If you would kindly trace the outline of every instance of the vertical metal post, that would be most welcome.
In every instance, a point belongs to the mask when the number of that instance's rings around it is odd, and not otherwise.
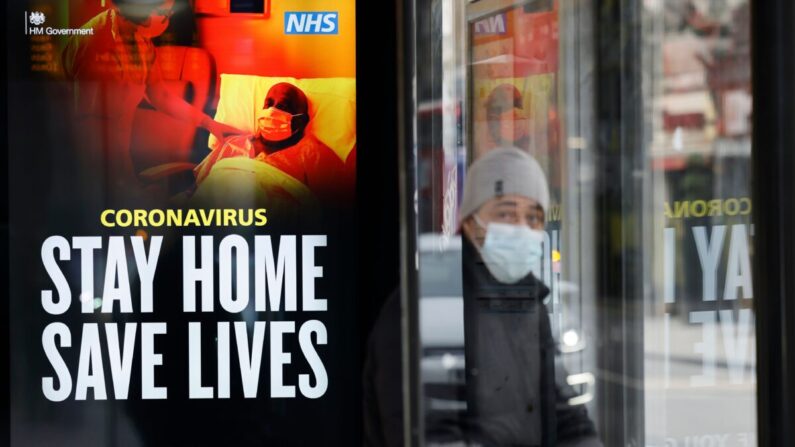
[[[790,0],[751,0],[752,20],[753,133],[752,175],[755,230],[754,235],[754,301],[757,325],[757,415],[760,446],[776,446],[795,445],[795,333],[795,212],[795,80],[795,4]]]
[[[422,446],[423,421],[421,403],[421,390],[419,365],[420,353],[418,302],[417,230],[416,185],[416,144],[417,140],[416,123],[416,65],[415,61],[416,17],[416,0],[398,0],[396,11],[398,35],[397,41],[398,97],[398,135],[400,206],[400,241],[401,277],[400,281],[401,303],[401,355],[404,426],[404,441],[406,446]]]
[[[595,44],[597,139],[596,166],[598,170],[597,214],[598,304],[600,314],[597,325],[601,346],[598,353],[597,403],[600,416],[598,429],[606,446],[640,446],[644,444],[643,333],[644,285],[642,179],[637,173],[642,172],[646,156],[642,138],[641,39],[640,2],[632,0],[600,0],[595,2]]]

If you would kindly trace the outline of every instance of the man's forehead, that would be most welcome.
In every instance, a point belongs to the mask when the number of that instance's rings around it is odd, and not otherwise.
[[[493,198],[484,203],[484,207],[498,208],[497,207],[503,208],[507,207],[516,208],[541,208],[540,204],[535,200],[524,196],[510,194],[496,197]]]
[[[263,107],[267,107],[267,102],[270,100],[277,104],[281,104],[289,106],[294,109],[298,110],[302,107],[300,95],[295,87],[288,85],[275,85],[269,90],[264,102]]]
[[[291,85],[287,84],[276,84],[270,88],[267,95],[268,97],[277,96],[295,96],[297,88]]]

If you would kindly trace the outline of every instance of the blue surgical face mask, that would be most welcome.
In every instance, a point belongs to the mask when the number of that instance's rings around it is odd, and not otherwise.
[[[258,120],[258,131],[262,137],[269,141],[277,142],[286,140],[295,134],[292,124],[294,119],[304,114],[292,114],[274,107],[270,107],[264,110],[263,114]]]
[[[492,275],[499,281],[506,284],[512,284],[517,282],[533,271],[539,272],[543,253],[544,231],[534,230],[525,225],[516,225],[492,222],[484,225],[475,214],[475,221],[486,230],[485,242],[480,249],[480,253],[486,266]]]

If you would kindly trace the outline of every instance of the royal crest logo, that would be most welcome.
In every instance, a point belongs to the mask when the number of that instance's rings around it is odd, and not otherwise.
[[[44,13],[35,11],[30,13],[30,23],[37,26],[41,25],[47,19],[44,15]]]
[[[37,26],[41,25],[45,22],[46,18],[44,14],[41,12],[32,12],[29,17],[29,20],[31,24]]]

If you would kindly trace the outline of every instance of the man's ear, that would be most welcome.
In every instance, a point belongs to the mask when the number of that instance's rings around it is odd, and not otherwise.
[[[470,216],[465,218],[461,225],[461,231],[464,237],[466,237],[469,241],[475,245],[478,245],[477,240],[477,225],[474,219]]]

